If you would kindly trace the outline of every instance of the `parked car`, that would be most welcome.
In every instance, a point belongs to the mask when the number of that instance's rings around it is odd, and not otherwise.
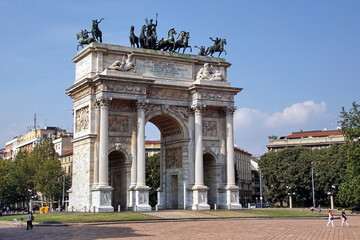
[[[268,208],[269,206],[269,204],[267,203],[257,203],[256,206],[256,208]]]

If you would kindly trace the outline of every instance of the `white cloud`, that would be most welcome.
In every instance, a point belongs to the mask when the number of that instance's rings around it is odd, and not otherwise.
[[[305,130],[321,130],[325,128],[335,129],[334,124],[334,120],[336,123],[336,117],[331,116],[327,111],[326,102],[316,103],[313,100],[300,103],[296,103],[284,109],[283,111],[270,114],[257,109],[243,108],[239,108],[235,113],[234,119],[235,131],[235,143],[240,147],[255,155],[260,155],[267,152],[266,144],[268,143],[268,136],[274,135],[279,136],[287,135],[294,131]]]
[[[268,128],[286,126],[295,126],[307,123],[310,120],[316,120],[325,116],[326,114],[326,104],[322,101],[319,105],[312,101],[305,101],[307,102],[293,104],[292,106],[285,108],[282,112],[278,112],[273,114],[268,117],[264,123],[264,127]]]

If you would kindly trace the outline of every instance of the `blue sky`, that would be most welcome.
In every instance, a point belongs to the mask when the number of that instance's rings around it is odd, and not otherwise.
[[[343,105],[348,109],[353,101],[360,102],[359,92],[360,86],[360,1],[307,0],[297,1],[278,0],[250,1],[240,0],[232,1],[91,1],[0,0],[0,17],[2,28],[0,46],[1,94],[2,112],[0,116],[0,148],[14,137],[27,132],[27,127],[33,125],[33,116],[36,111],[39,127],[56,126],[72,130],[72,101],[65,93],[65,89],[73,84],[75,73],[75,65],[70,61],[76,54],[76,33],[83,29],[91,30],[91,19],[106,18],[100,24],[100,28],[103,33],[103,42],[129,46],[129,27],[134,24],[137,36],[145,18],[155,18],[155,14],[159,13],[157,33],[159,37],[165,37],[169,29],[173,27],[178,31],[185,30],[191,33],[189,45],[212,45],[209,37],[227,38],[226,50],[228,54],[224,56],[232,65],[228,70],[228,78],[233,86],[245,89],[235,97],[235,104],[238,108],[234,116],[236,145],[255,155],[260,155],[266,151],[267,137],[271,135],[284,136],[301,129],[308,130],[336,129],[339,113]],[[146,131],[147,140],[159,138],[159,133],[152,127],[148,127]],[[197,54],[197,48],[192,54]]]

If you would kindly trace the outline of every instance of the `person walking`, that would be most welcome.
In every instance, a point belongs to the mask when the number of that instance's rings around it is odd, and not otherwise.
[[[344,227],[344,223],[346,223],[347,226],[350,227],[347,220],[347,216],[345,210],[346,209],[343,209],[341,215],[342,223],[342,227]]]
[[[32,212],[29,211],[28,213],[27,220],[27,226],[26,230],[33,229],[33,226],[32,221],[34,220],[34,216],[33,216]]]
[[[327,228],[331,222],[332,226],[333,227],[334,227],[333,218],[334,217],[332,211],[333,210],[329,210],[328,219]]]

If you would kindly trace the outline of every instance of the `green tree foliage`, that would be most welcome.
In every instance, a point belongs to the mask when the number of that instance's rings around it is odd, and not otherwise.
[[[360,207],[360,146],[359,142],[347,142],[343,147],[344,157],[344,161],[347,165],[344,178],[339,188],[339,199],[342,204],[346,206],[355,206]]]
[[[157,203],[157,190],[160,186],[160,157],[159,153],[154,155],[146,158],[146,185],[150,187],[149,196],[149,202],[151,206],[155,206]]]
[[[360,140],[360,111],[359,109],[360,105],[355,102],[352,103],[352,108],[347,112],[344,107],[342,107],[342,111],[340,112],[340,116],[341,120],[339,120],[340,126],[341,124],[341,129],[343,133],[347,140],[351,141],[356,140]]]
[[[274,203],[284,201],[288,201],[288,194],[295,194],[293,197],[293,206],[312,206],[312,183],[311,168],[314,167],[315,175],[315,193],[316,203],[322,205],[329,205],[329,200],[328,191],[336,195],[338,188],[342,181],[344,176],[346,167],[343,165],[341,146],[335,145],[326,149],[317,149],[313,150],[306,148],[290,148],[275,152],[270,152],[265,154],[261,157],[260,166],[261,167],[264,181],[269,190],[267,194],[268,200]],[[331,188],[335,185],[335,189]]]
[[[35,196],[37,192],[39,192],[50,201],[60,199],[62,194],[63,178],[65,175],[61,168],[61,164],[55,151],[51,139],[46,139],[36,146],[32,153],[24,152],[19,152],[14,160],[0,161],[0,199],[8,204],[25,201],[29,201],[30,197]],[[70,188],[68,184],[66,188]]]
[[[7,162],[7,167],[8,171],[5,176],[4,180],[5,184],[3,187],[3,190],[5,194],[5,198],[8,203],[13,203],[17,202],[26,201],[32,196],[30,191],[34,185],[31,177],[33,173],[31,166],[29,164],[29,156],[27,152],[19,152],[13,162],[11,160]]]
[[[343,106],[340,117],[341,118],[340,122],[342,131],[348,141],[342,147],[342,153],[343,163],[346,167],[345,175],[341,184],[340,184],[338,197],[341,203],[346,206],[355,206],[360,207],[360,140],[360,114],[359,107],[360,105],[353,101],[352,108],[347,112]]]
[[[32,163],[36,170],[36,174],[34,176],[35,190],[42,193],[43,196],[50,200],[56,200],[61,198],[62,194],[63,179],[65,175],[61,168],[61,164],[59,160],[53,144],[51,139],[46,139],[36,146],[31,154]]]

